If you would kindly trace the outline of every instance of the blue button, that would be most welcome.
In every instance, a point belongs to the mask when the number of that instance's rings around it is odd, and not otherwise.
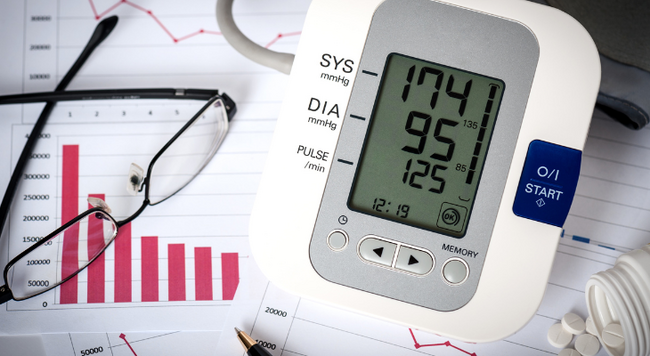
[[[581,151],[542,141],[536,140],[530,144],[514,202],[513,211],[518,216],[561,227],[566,220],[575,192],[579,177],[581,161]]]

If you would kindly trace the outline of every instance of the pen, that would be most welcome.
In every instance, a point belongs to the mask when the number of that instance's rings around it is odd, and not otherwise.
[[[235,331],[237,332],[237,336],[242,345],[246,350],[247,354],[250,356],[273,356],[269,352],[259,345],[247,334],[243,331],[235,327]]]

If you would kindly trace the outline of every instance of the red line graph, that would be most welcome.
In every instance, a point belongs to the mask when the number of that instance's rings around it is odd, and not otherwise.
[[[122,333],[118,336],[121,338],[122,338],[133,354],[135,356],[137,356],[136,352],[134,350],[128,341],[127,342],[126,335]]]
[[[283,34],[281,33],[277,35],[275,39],[274,39],[265,46],[265,48],[268,48],[279,40],[285,37],[296,36],[297,36],[301,34],[301,31],[295,31],[297,32],[292,32]]]
[[[413,331],[410,327],[409,331],[413,339],[415,349],[419,349],[423,347],[432,347],[441,346],[450,347],[459,351],[467,355],[473,356],[477,356],[476,353],[471,353],[452,344],[451,343],[450,341],[446,341],[442,343],[424,344],[420,344],[417,340]]]
[[[157,16],[153,14],[152,10],[146,9],[128,0],[119,0],[101,13],[97,11],[93,0],[88,0],[96,20],[99,20],[123,4],[145,13],[160,26],[160,27],[172,40],[175,43],[203,34],[216,35],[222,35],[222,33],[218,31],[213,31],[201,29],[198,30],[180,37],[176,37],[160,20]],[[301,35],[300,30],[295,32],[285,33],[280,33],[264,47],[267,48],[274,44],[281,39],[287,37]]]

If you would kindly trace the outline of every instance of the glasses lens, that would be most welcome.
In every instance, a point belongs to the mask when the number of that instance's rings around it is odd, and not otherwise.
[[[50,238],[44,243],[18,260],[14,260],[7,274],[7,283],[13,294],[15,300],[25,299],[55,287],[84,268],[102,252],[110,244],[117,234],[117,227],[113,219],[101,210],[89,214],[59,233]]]
[[[204,107],[182,132],[158,158],[155,162],[149,179],[148,192],[148,197],[152,205],[161,202],[174,194],[185,186],[198,174],[214,155],[222,142],[228,130],[228,120],[224,105],[220,99],[216,99],[215,101]]]

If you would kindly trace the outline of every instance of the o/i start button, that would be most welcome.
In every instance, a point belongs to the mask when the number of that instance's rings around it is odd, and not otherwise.
[[[572,203],[579,177],[581,161],[581,151],[538,140],[530,142],[526,159],[518,187],[512,211],[519,216],[559,227],[563,226]]]

